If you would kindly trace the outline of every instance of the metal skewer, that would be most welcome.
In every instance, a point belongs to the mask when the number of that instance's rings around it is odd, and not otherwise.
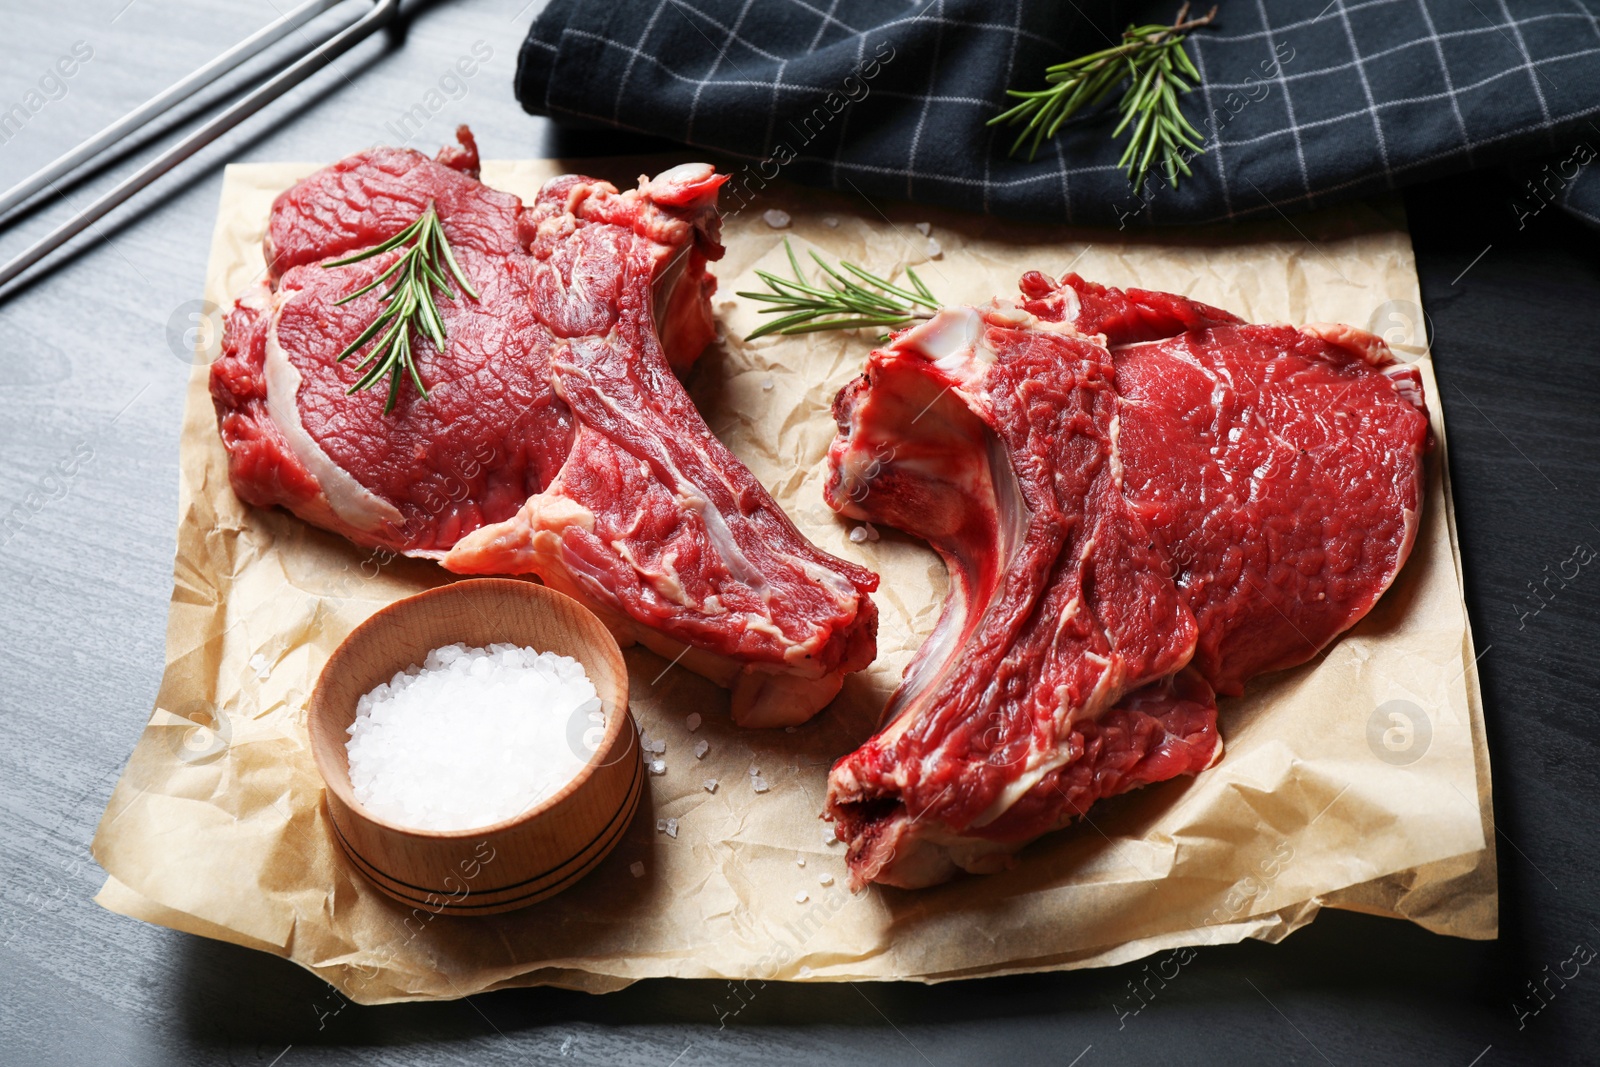
[[[318,71],[392,18],[399,9],[399,0],[376,0],[369,12],[229,107],[99,197],[95,201],[0,268],[0,302],[9,295],[4,286],[125,201],[251,115]],[[181,96],[179,89],[190,91],[205,84],[342,0],[311,0],[182,81],[5,194],[3,211],[50,184],[62,173],[166,109]]]
[[[13,187],[0,197],[0,217],[4,216],[43,188],[166,111],[172,106],[235,68],[296,29],[338,4],[343,0],[310,0],[262,29]]]

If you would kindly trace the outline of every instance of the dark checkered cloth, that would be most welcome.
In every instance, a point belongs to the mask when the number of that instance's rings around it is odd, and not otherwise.
[[[1600,142],[1600,0],[1335,0],[1319,11],[1319,0],[1220,0],[1216,24],[1191,34],[1188,49],[1203,81],[1182,103],[1207,147],[1175,189],[1156,176],[1137,197],[1117,165],[1114,101],[1070,124],[1032,160],[1007,156],[1015,132],[984,125],[1005,105],[1005,89],[1042,87],[1045,66],[1107,46],[1129,22],[1171,21],[1178,3],[1097,4],[1086,0],[653,0],[553,0],[538,17],[521,51],[515,87],[526,110],[570,123],[609,126],[661,136],[750,161],[728,192],[737,198],[773,174],[875,198],[891,197],[1038,220],[1102,224],[1199,222],[1289,211],[1377,193],[1455,170],[1524,161],[1522,192],[1506,209],[1529,218],[1553,204],[1600,226],[1600,182],[1591,166]]]

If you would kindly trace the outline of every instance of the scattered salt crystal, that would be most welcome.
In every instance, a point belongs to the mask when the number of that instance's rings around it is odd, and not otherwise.
[[[709,744],[706,740],[701,740],[694,745],[693,754],[698,759],[703,759],[709,750]]]
[[[796,726],[791,725],[785,727],[785,733],[792,733],[796,732],[797,728]]]
[[[771,391],[775,386],[775,381],[771,378],[762,379],[761,385],[762,391]]]
[[[838,842],[835,829],[831,823],[824,826],[822,838],[824,844],[830,846]]]
[[[824,887],[828,887],[832,885],[834,881],[833,875],[824,873],[819,878],[819,884]]]
[[[664,760],[658,759],[650,761],[649,770],[652,775],[663,775],[666,771],[666,764]]]
[[[837,228],[839,225],[839,219],[832,216],[825,216],[823,220],[824,225],[830,228]]]
[[[871,542],[879,542],[880,536],[875,527],[869,522],[862,524],[861,530],[863,528],[867,540]]]
[[[748,766],[747,773],[752,776],[760,775],[760,769],[758,765],[753,763]]]
[[[847,536],[852,543],[859,544],[880,541],[880,536],[877,530],[869,523],[865,523],[860,526],[854,527]]]
[[[763,213],[763,219],[770,228],[777,229],[787,228],[791,222],[791,218],[788,213],[779,209],[770,209]]]
[[[931,224],[926,221],[915,223],[915,228],[925,237],[929,236],[931,231]]]
[[[806,859],[803,855],[797,854],[795,861],[798,867],[806,867]]]
[[[679,820],[675,818],[670,818],[665,821],[665,832],[671,838],[676,839],[679,831]]]
[[[432,650],[424,659],[360,697],[346,747],[355,798],[376,816],[418,830],[457,830],[486,826],[514,816],[560,788],[580,772],[592,754],[597,731],[588,729],[581,739],[570,738],[572,724],[589,722],[602,705],[581,664],[568,657],[505,643],[476,648],[460,643]]]
[[[769,787],[765,779],[758,775],[753,775],[750,779],[752,789],[757,793],[764,793],[768,791]]]
[[[629,869],[633,877],[638,878],[644,877],[645,869],[645,864],[641,861],[635,861],[630,864]]]
[[[927,239],[926,247],[927,255],[931,258],[937,258],[941,256],[942,252],[942,248],[937,240],[931,237]]]
[[[270,674],[270,666],[268,661],[264,654],[257,653],[249,660],[248,665],[257,675],[258,679],[265,680]]]
[[[659,833],[666,831],[667,821],[665,818],[658,818],[656,822],[656,831]]]
[[[707,778],[703,783],[705,790],[709,793],[715,793],[718,787],[719,783],[718,779],[712,778]]]
[[[663,754],[666,749],[666,744],[664,740],[660,739],[653,739],[645,746],[648,751],[657,754]]]
[[[703,720],[700,713],[696,712],[688,715],[685,720],[685,726],[691,732],[696,731],[702,724]]]
[[[795,901],[798,904],[805,904],[809,899],[809,895],[804,890],[796,892]]]

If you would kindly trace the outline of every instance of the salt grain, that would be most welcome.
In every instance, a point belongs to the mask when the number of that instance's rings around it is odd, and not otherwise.
[[[656,822],[656,832],[661,833],[666,831],[666,818],[658,818]]]
[[[752,775],[750,779],[752,789],[757,793],[764,793],[768,791],[769,787],[765,779],[758,775]]]
[[[709,793],[715,793],[718,787],[719,783],[718,779],[712,778],[707,778],[703,783],[705,790]]]
[[[709,750],[709,744],[706,740],[701,740],[694,745],[693,754],[698,759],[703,759]]]
[[[762,379],[761,385],[762,391],[771,391],[775,386],[775,381],[771,378]]]
[[[430,651],[420,666],[413,666],[360,697],[346,747],[355,798],[376,816],[403,826],[426,830],[458,830],[486,826],[519,814],[571,781],[585,766],[604,729],[601,703],[581,664],[572,658],[505,643],[475,649],[459,643]],[[574,724],[596,723],[576,740],[571,737]]]
[[[665,831],[668,836],[673,839],[677,838],[679,830],[679,820],[675,818],[668,818],[665,823]]]
[[[779,209],[770,209],[763,214],[763,219],[769,227],[776,229],[788,228],[792,219],[788,213]]]
[[[832,228],[837,228],[839,225],[839,219],[832,216],[825,216],[823,220],[825,226]]]
[[[653,739],[646,745],[647,750],[655,754],[663,754],[666,750],[666,744],[664,740],[660,739]]]
[[[665,760],[657,759],[651,761],[649,765],[649,770],[652,775],[663,775],[667,771]]]
[[[795,861],[798,867],[806,867],[806,858],[802,855],[797,854]]]
[[[831,823],[824,827],[822,838],[824,844],[830,846],[838,842],[835,829]]]
[[[926,221],[915,223],[915,228],[925,237],[929,236],[931,229],[931,224]]]
[[[685,726],[691,732],[696,731],[702,724],[703,719],[700,713],[696,712],[688,715],[685,720]]]
[[[937,240],[929,237],[926,244],[927,255],[931,258],[937,258],[941,256],[942,252],[942,248]]]
[[[629,868],[630,872],[634,878],[642,878],[645,872],[645,864],[641,861],[635,861],[630,864]]]
[[[270,664],[264,654],[257,653],[247,662],[250,669],[256,673],[258,680],[266,680],[270,674]]]
[[[869,523],[865,523],[852,529],[848,535],[850,542],[858,544],[880,541],[880,536],[876,528]]]
[[[822,874],[819,878],[819,884],[824,887],[828,887],[833,885],[834,879],[833,875],[829,874]]]
[[[809,895],[803,890],[796,893],[795,898],[795,902],[798,904],[805,904],[809,899]]]

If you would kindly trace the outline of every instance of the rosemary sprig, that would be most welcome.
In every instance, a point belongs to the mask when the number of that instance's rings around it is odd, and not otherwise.
[[[746,341],[770,334],[791,335],[823,331],[899,325],[930,317],[941,307],[937,299],[910,267],[905,271],[915,291],[902,288],[851,263],[841,262],[836,270],[812,250],[811,255],[826,276],[818,286],[807,281],[787,237],[783,243],[795,276],[791,280],[763,271],[755,272],[769,286],[770,292],[737,292],[739,296],[773,305],[761,310],[761,314],[782,314],[746,336]]]
[[[411,335],[414,324],[442,354],[446,343],[446,329],[434,298],[434,289],[454,297],[446,271],[474,301],[480,299],[454,257],[432,200],[419,218],[405,229],[370,249],[322,265],[324,269],[356,263],[415,241],[409,249],[370,283],[335,302],[340,306],[378,288],[387,281],[391,283],[379,299],[385,306],[371,324],[336,357],[340,363],[377,338],[371,349],[357,364],[357,370],[371,366],[347,392],[347,396],[368,388],[390,374],[390,382],[384,413],[393,411],[402,377],[409,376],[423,400],[429,395],[418,374]]]
[[[1053,138],[1066,121],[1081,110],[1099,104],[1125,82],[1129,83],[1119,102],[1120,121],[1112,132],[1113,139],[1132,127],[1130,139],[1119,163],[1138,193],[1158,153],[1170,183],[1176,186],[1179,174],[1191,174],[1183,153],[1204,153],[1198,132],[1179,110],[1179,96],[1191,90],[1201,77],[1183,47],[1188,31],[1210,24],[1218,11],[1215,6],[1203,17],[1189,19],[1187,1],[1180,9],[1173,24],[1129,25],[1119,45],[1046,68],[1047,88],[1033,91],[1009,90],[1007,95],[1021,101],[989,121],[988,126],[1025,124],[1010,150],[1013,155],[1030,140],[1029,159],[1033,159],[1045,138]]]

